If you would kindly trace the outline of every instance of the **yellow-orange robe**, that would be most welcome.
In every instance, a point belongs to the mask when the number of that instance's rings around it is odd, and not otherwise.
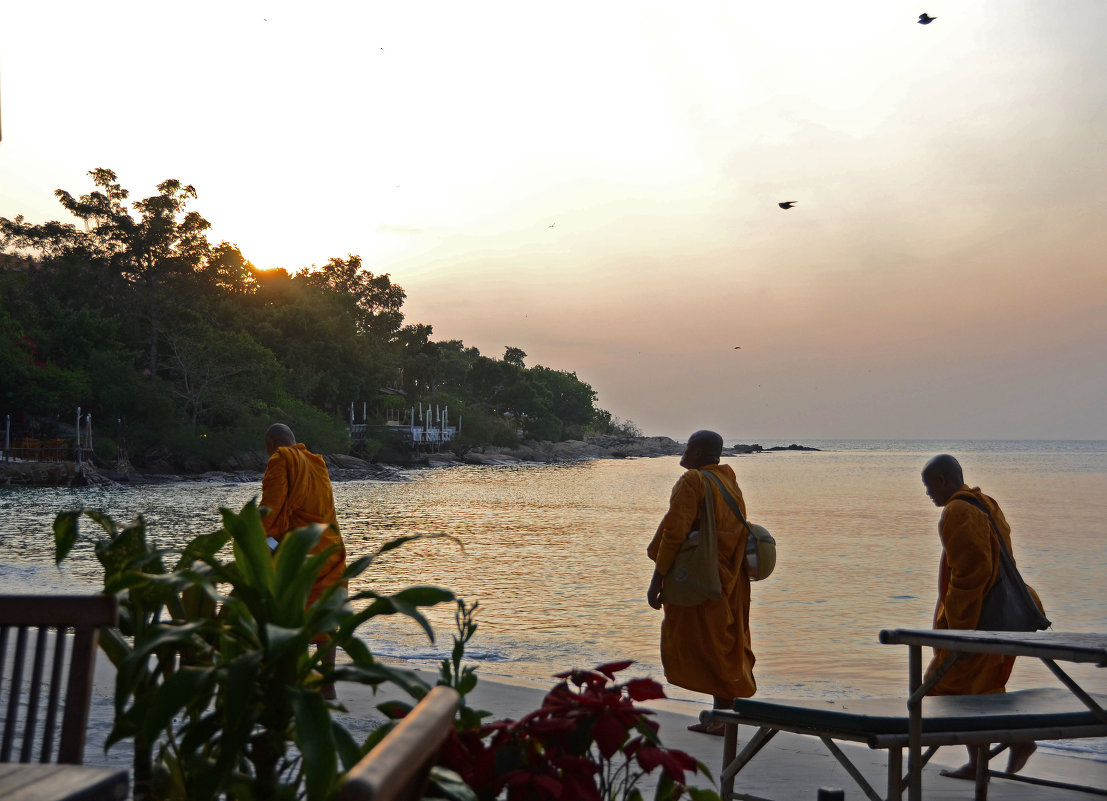
[[[749,629],[750,583],[745,561],[746,529],[726,504],[717,488],[712,486],[723,597],[692,607],[665,606],[661,632],[661,657],[666,679],[676,686],[726,699],[751,696],[757,691],[752,669],[755,661]],[[690,531],[699,528],[707,480],[696,470],[688,470],[676,483],[672,491],[669,508],[647,550],[662,577],[669,571],[678,550]],[[708,465],[704,469],[711,471],[731,491],[745,516],[745,503],[732,468],[727,465]]]
[[[961,498],[971,496],[988,507],[1013,561],[1010,527],[996,501],[975,488],[963,485],[944,507],[939,524],[939,533],[943,548],[939,571],[939,590],[933,628],[938,629],[976,629],[983,601],[995,582],[1000,562],[1000,548],[987,514]],[[961,657],[930,692],[934,695],[986,694],[1004,692],[1016,658],[997,654],[979,654]],[[948,655],[945,650],[935,649],[935,656],[927,670],[928,677]],[[1036,594],[1030,590],[1036,602],[1042,605]]]
[[[317,553],[335,544],[339,547],[326,561],[309,595],[308,606],[314,603],[327,588],[340,582],[345,566],[345,550],[338,526],[329,474],[323,458],[308,451],[303,442],[293,446],[280,446],[269,459],[263,479],[261,505],[271,511],[261,519],[266,532],[279,542],[287,532],[315,523],[328,525],[320,540],[310,553]]]

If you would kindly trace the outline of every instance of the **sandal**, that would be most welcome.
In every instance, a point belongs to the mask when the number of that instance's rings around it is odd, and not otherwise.
[[[725,724],[719,723],[713,723],[709,724],[700,722],[687,727],[689,731],[708,734],[718,736],[723,736],[725,732]]]

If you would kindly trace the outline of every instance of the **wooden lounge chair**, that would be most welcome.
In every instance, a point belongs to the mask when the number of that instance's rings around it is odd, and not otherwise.
[[[830,703],[807,700],[756,701],[751,699],[737,699],[732,710],[712,710],[700,712],[703,723],[725,723],[723,768],[720,778],[722,799],[752,799],[758,797],[734,791],[735,777],[778,732],[783,731],[818,737],[871,801],[899,801],[908,781],[903,775],[903,750],[909,742],[909,723],[906,705],[901,698],[868,698]],[[923,700],[922,745],[928,749],[921,762],[924,766],[940,746],[960,744],[977,747],[984,761],[975,796],[979,801],[986,799],[988,744],[1071,738],[1107,736],[1107,724],[1088,709],[1075,709],[1073,695],[1062,689],[1042,688],[1000,694],[928,697]],[[855,742],[889,751],[886,795],[878,794],[835,741]],[[759,729],[741,751],[737,753],[737,729],[740,724]],[[1056,782],[1036,781],[1053,786],[1085,791],[1090,789]],[[1102,706],[1107,704],[1107,697],[1092,696]]]
[[[421,799],[432,768],[453,724],[454,716],[460,700],[457,692],[449,687],[439,686],[432,689],[393,730],[350,770],[337,797],[338,801],[417,801]]]
[[[83,596],[7,596],[0,597],[0,762],[82,763],[99,632],[102,627],[116,625],[119,606],[115,597],[103,595]],[[55,754],[55,738],[58,734],[59,712],[61,725]]]

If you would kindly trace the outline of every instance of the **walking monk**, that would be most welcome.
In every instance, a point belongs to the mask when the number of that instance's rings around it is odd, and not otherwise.
[[[318,553],[332,546],[338,546],[325,563],[309,594],[307,607],[317,601],[326,589],[341,582],[345,566],[345,548],[339,531],[328,470],[322,457],[308,451],[304,443],[298,443],[291,429],[285,424],[274,424],[266,431],[265,444],[269,458],[263,479],[261,506],[270,510],[261,519],[267,534],[280,542],[287,532],[316,523],[327,525],[317,545],[309,553]],[[324,659],[333,668],[336,653],[331,648]],[[312,641],[318,647],[327,643],[326,636],[322,635]],[[325,697],[334,698],[333,686],[323,690]]]
[[[970,488],[964,483],[962,468],[954,456],[943,454],[932,458],[923,469],[922,478],[927,494],[936,506],[943,508],[939,524],[939,535],[943,546],[939,572],[939,589],[933,628],[938,629],[976,629],[984,599],[994,583],[999,569],[1000,549],[991,521],[995,524],[1013,558],[1010,527],[996,501],[976,488]],[[979,654],[961,657],[942,677],[931,691],[931,695],[966,695],[1004,692],[1016,658],[999,654]],[[1034,742],[1010,744],[1008,773],[1019,772],[1036,749]],[[969,747],[969,763],[955,770],[942,770],[942,775],[968,779],[975,779],[975,752]],[[935,655],[925,674],[928,679],[946,659],[947,651],[935,648]],[[972,499],[988,508],[987,514],[966,498]],[[1031,588],[1031,593],[1040,609],[1042,604]]]
[[[735,698],[752,696],[756,691],[753,669],[755,660],[749,631],[750,581],[744,557],[748,531],[726,504],[716,486],[709,489],[700,469],[710,471],[730,492],[745,515],[745,504],[732,467],[719,464],[723,443],[722,437],[713,431],[696,431],[689,439],[680,463],[686,470],[672,489],[669,509],[646,551],[656,565],[646,598],[651,607],[664,610],[661,632],[661,659],[667,681],[677,686],[713,696],[714,708],[731,709]],[[665,577],[690,530],[698,529],[707,490],[713,493],[722,597],[694,606],[674,606],[661,601]],[[722,735],[723,725],[697,723],[690,730]]]

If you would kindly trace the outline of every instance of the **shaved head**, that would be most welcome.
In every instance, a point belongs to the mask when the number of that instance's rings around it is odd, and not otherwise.
[[[719,463],[723,446],[723,439],[717,432],[706,430],[700,430],[695,432],[690,436],[681,461],[681,465],[689,469],[697,469],[705,465]]]
[[[932,458],[925,466],[922,472],[922,478],[927,494],[931,498],[935,505],[940,507],[945,506],[956,492],[964,485],[963,472],[960,464],[952,455],[942,454]]]
[[[962,468],[957,459],[948,454],[941,454],[932,458],[923,469],[923,476],[939,476],[959,487],[964,483]]]
[[[290,427],[284,424],[277,423],[270,426],[267,430],[265,436],[265,443],[267,452],[271,455],[280,447],[296,446],[297,442],[295,436]]]

